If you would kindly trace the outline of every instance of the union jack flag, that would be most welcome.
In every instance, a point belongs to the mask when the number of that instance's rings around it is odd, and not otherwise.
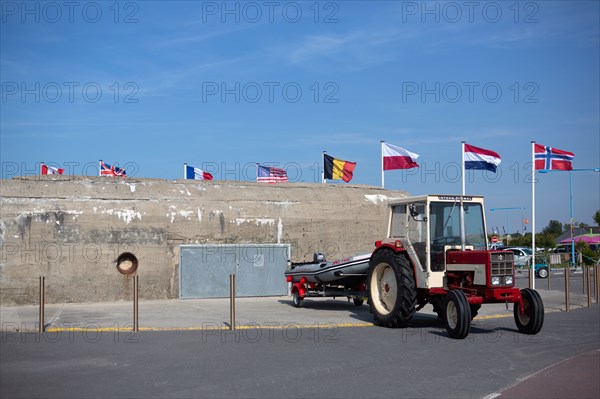
[[[535,170],[562,170],[567,171],[572,170],[572,163],[574,158],[574,154],[570,152],[537,144],[534,145]]]
[[[100,160],[99,162],[100,166],[100,176],[120,176],[125,177],[126,175],[126,171],[122,168],[107,164]]]
[[[271,183],[284,182],[288,182],[287,172],[283,169],[267,166],[258,165],[257,176],[257,182],[267,182]]]

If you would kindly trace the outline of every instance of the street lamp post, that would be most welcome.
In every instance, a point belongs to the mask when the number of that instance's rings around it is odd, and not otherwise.
[[[574,231],[574,218],[573,195],[572,172],[583,172],[585,171],[600,172],[600,168],[581,168],[579,169],[573,169],[569,170],[569,176],[570,198],[570,225],[571,247],[571,257],[570,264],[572,268],[575,263],[575,254]],[[541,173],[560,172],[564,172],[561,170],[551,170],[546,169],[538,171]],[[535,232],[532,233],[535,234]]]

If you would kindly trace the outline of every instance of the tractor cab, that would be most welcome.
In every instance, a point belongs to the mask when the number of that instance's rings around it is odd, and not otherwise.
[[[487,249],[487,238],[485,226],[483,203],[483,197],[429,195],[420,197],[414,197],[395,201],[390,204],[388,239],[393,240],[399,240],[406,249],[413,264],[417,266],[417,286],[426,288],[443,287],[449,252],[464,251],[481,251]]]

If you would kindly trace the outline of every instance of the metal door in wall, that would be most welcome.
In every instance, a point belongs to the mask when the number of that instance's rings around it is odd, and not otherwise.
[[[273,296],[286,295],[288,290],[284,275],[290,256],[290,246],[286,244],[205,244],[201,245],[180,245],[180,299],[206,298],[229,297],[229,274],[236,274],[236,296],[241,297],[248,296]]]

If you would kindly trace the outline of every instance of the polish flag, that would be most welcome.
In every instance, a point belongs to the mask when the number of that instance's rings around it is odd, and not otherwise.
[[[46,165],[43,162],[41,165],[41,174],[44,175],[62,175],[64,171],[64,169],[60,168],[58,168]]]
[[[415,167],[419,167],[416,161],[419,155],[411,152],[403,148],[385,143],[382,143],[383,165],[383,170],[408,169]]]

